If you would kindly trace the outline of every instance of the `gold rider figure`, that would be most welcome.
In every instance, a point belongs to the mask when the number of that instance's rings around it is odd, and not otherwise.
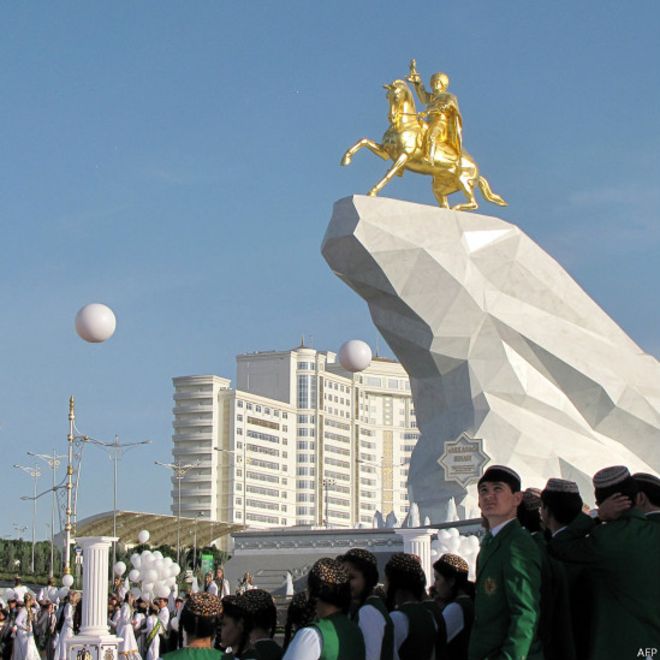
[[[452,168],[459,164],[463,152],[462,139],[462,119],[458,105],[457,98],[447,90],[449,83],[449,77],[444,73],[440,72],[433,74],[430,80],[431,91],[426,90],[419,74],[416,69],[416,60],[412,59],[410,63],[410,71],[408,80],[414,87],[420,100],[426,107],[426,112],[419,114],[428,117],[428,129],[424,143],[424,154],[430,164],[436,163],[440,164],[445,163],[448,168]]]

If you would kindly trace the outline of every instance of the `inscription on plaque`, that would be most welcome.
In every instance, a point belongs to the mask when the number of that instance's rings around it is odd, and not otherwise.
[[[471,438],[465,431],[455,440],[446,442],[444,446],[444,452],[437,461],[444,469],[446,481],[453,481],[465,486],[478,480],[490,458],[483,450],[483,440],[478,438]]]

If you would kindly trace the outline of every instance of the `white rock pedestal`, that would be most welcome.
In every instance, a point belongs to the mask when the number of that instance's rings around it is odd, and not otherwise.
[[[119,638],[109,633],[107,604],[108,590],[108,551],[115,537],[82,537],[75,540],[83,548],[83,579],[82,604],[82,617],[80,633],[67,641],[67,660],[117,660]]]
[[[404,546],[403,552],[415,555],[419,558],[426,577],[427,585],[426,583],[427,590],[433,583],[434,579],[431,560],[431,537],[436,531],[435,529],[417,528],[400,528],[395,532],[403,538]]]
[[[471,515],[477,504],[476,483],[487,460],[514,468],[522,477],[524,487],[543,487],[550,476],[577,481],[584,501],[593,502],[592,474],[608,465],[625,465],[633,472],[660,473],[660,364],[655,357],[645,354],[556,261],[517,227],[498,218],[389,199],[355,196],[337,201],[322,247],[323,256],[336,274],[367,302],[373,321],[409,375],[420,436],[412,455],[408,480],[409,500],[418,504],[421,520],[446,521],[454,500],[462,517]],[[449,449],[465,450],[475,445],[467,475],[459,461],[448,462]]]

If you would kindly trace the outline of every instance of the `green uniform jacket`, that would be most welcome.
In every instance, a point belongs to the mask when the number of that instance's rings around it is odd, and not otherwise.
[[[319,620],[312,625],[320,632],[322,640],[322,648],[319,660],[365,660],[365,649],[363,635],[358,625],[354,623],[343,613],[337,613]]]
[[[477,568],[475,594],[475,617],[471,633],[468,656],[469,660],[524,660],[536,658],[542,659],[541,646],[537,634],[540,606],[541,572],[541,561],[537,544],[516,519],[506,524],[489,542],[483,544],[477,560]]]
[[[541,591],[539,629],[539,636],[542,643],[544,660],[576,660],[576,654],[572,624],[568,582],[564,566],[562,562],[549,555],[546,540],[542,532],[535,532],[531,534],[538,547],[541,559],[541,576],[542,580]]]
[[[660,523],[660,511],[653,511],[655,512],[650,512],[646,514],[645,515],[647,520],[651,521],[652,522]]]
[[[621,515],[619,519],[609,523],[598,525],[588,516],[581,514],[565,529],[558,533],[550,543],[550,551],[561,560],[586,566],[593,591],[591,635],[588,659],[593,660],[623,660],[637,657],[641,648],[660,648],[660,562],[658,557],[660,546],[660,526],[646,519],[640,511],[634,508]]]
[[[241,656],[241,660],[282,660],[283,652],[280,646],[273,639],[263,639],[255,642],[254,646],[247,651]]]

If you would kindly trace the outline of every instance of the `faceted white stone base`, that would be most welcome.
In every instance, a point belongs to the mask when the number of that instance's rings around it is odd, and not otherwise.
[[[355,196],[337,201],[321,250],[333,271],[368,303],[373,321],[410,376],[418,424],[422,434],[413,454],[409,476],[410,499],[419,505],[421,519],[428,515],[434,523],[446,518],[449,499],[454,497],[462,515],[477,516],[475,483],[464,487],[455,481],[446,481],[444,469],[438,464],[446,442],[457,440],[461,433],[483,439],[485,452],[494,462],[509,465],[521,474],[524,486],[543,487],[550,476],[577,480],[584,499],[592,502],[591,476],[604,465],[625,464],[633,471],[657,473],[660,469],[660,365],[654,357],[645,354],[554,260],[517,227],[497,218],[382,198]]]

